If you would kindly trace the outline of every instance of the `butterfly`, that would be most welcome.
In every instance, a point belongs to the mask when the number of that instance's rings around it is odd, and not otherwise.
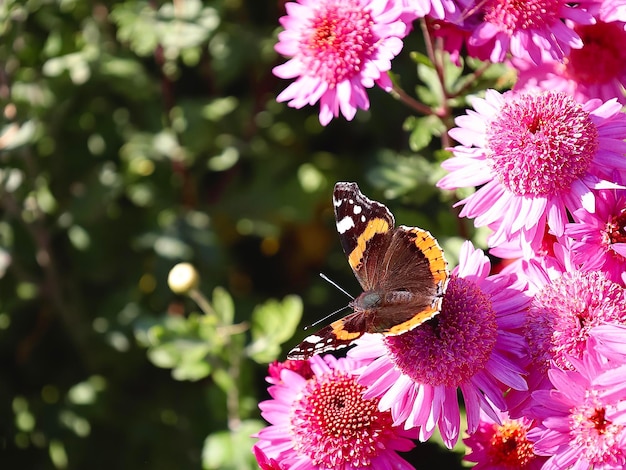
[[[343,250],[363,292],[349,303],[353,312],[321,329],[316,333],[307,337],[287,354],[290,360],[302,360],[325,351],[338,349],[350,345],[365,333],[381,333],[385,335],[400,335],[420,325],[440,312],[443,298],[449,278],[449,272],[443,252],[436,239],[427,231],[420,228],[401,225],[395,228],[395,218],[386,206],[363,195],[356,183],[337,182],[332,195],[337,229]]]

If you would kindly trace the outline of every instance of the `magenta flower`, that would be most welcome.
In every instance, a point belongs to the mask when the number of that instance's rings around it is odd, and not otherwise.
[[[463,458],[469,462],[475,462],[474,470],[539,470],[547,458],[535,455],[533,443],[528,440],[527,433],[533,424],[532,420],[525,417],[517,419],[511,419],[506,412],[498,412],[498,422],[482,411],[480,421],[476,432],[463,440],[470,452]]]
[[[415,445],[408,437],[408,432],[393,425],[390,412],[379,411],[379,400],[363,398],[365,387],[357,382],[356,369],[366,364],[347,358],[337,359],[328,354],[323,358],[315,356],[309,360],[313,375],[308,379],[285,367],[281,372],[280,381],[268,389],[272,399],[259,403],[263,417],[272,424],[259,432],[256,455],[267,468],[287,468],[295,470],[325,470],[390,469],[408,470],[414,468],[397,455],[396,451],[408,451]]]
[[[464,205],[460,215],[475,218],[475,226],[489,226],[495,230],[489,241],[491,247],[514,239],[520,239],[521,246],[536,250],[541,247],[547,225],[551,233],[558,237],[563,235],[568,214],[581,207],[592,213],[596,210],[593,189],[616,187],[612,178],[626,176],[626,142],[626,117],[616,99],[603,103],[596,99],[581,105],[565,94],[554,92],[501,94],[494,90],[488,90],[484,99],[475,98],[472,103],[474,108],[456,119],[457,126],[449,134],[462,145],[453,148],[454,156],[441,165],[450,172],[437,183],[440,188],[453,189],[469,186],[482,186],[475,193],[458,203]]]
[[[618,22],[626,23],[626,0],[602,0],[600,8],[598,15],[599,19],[605,22]]]
[[[551,364],[566,369],[571,369],[570,357],[580,359],[586,350],[591,333],[605,324],[618,325],[626,324],[626,291],[619,285],[611,281],[601,272],[579,272],[569,263],[561,264],[555,257],[542,265],[537,260],[519,261],[510,266],[519,277],[528,283],[527,294],[532,296],[526,315],[526,321],[523,331],[529,349],[529,361],[525,366],[528,372],[526,379],[529,387],[528,391],[511,391],[506,398],[511,416],[516,417],[527,415],[530,395],[536,390],[550,388],[547,372]],[[514,272],[507,268],[506,272]]]
[[[448,21],[457,21],[461,20],[463,12],[467,10],[469,4],[474,2],[471,0],[402,0],[407,9],[415,13],[417,17],[423,17],[427,15],[440,20],[446,19]]]
[[[519,72],[515,90],[543,89],[563,92],[572,96],[578,101],[583,103],[594,97],[606,101],[616,97],[621,104],[626,104],[624,89],[626,82],[626,49],[621,45],[626,44],[626,32],[623,24],[599,22],[593,25],[582,25],[575,28],[584,43],[581,49],[573,49],[561,60],[547,60],[539,64],[523,59],[515,59],[510,62]]]
[[[524,340],[512,330],[521,328],[524,318],[522,312],[528,300],[522,293],[523,283],[513,283],[513,276],[489,275],[490,265],[488,258],[479,250],[475,250],[469,241],[463,245],[459,265],[453,271],[443,300],[441,313],[432,320],[410,331],[398,336],[367,335],[357,341],[357,346],[347,353],[352,357],[373,362],[364,369],[359,381],[368,387],[365,397],[371,399],[380,397],[379,409],[390,410],[396,425],[404,424],[405,429],[419,427],[419,440],[426,441],[438,426],[446,446],[452,447],[458,438],[460,419],[457,391],[461,389],[466,407],[469,434],[478,427],[480,408],[495,416],[494,406],[504,410],[503,390],[509,388],[526,389],[522,368],[517,364],[525,351]]]
[[[270,458],[260,449],[258,445],[254,445],[252,449],[254,455],[261,470],[287,470],[285,466],[280,464],[274,459]]]
[[[607,190],[596,193],[596,213],[590,213],[582,208],[573,212],[575,223],[567,224],[565,234],[575,240],[572,244],[572,259],[581,265],[583,270],[601,270],[606,273],[608,278],[623,285],[626,281],[625,277],[626,267],[626,190]]]
[[[614,324],[603,324],[592,329],[590,333],[595,342],[597,351],[609,360],[618,361],[622,363],[626,363],[626,325]]]
[[[575,5],[565,0],[529,0],[525,1],[509,0],[487,0],[482,8],[483,22],[474,32],[468,41],[470,46],[480,46],[489,45],[491,49],[490,60],[494,62],[503,62],[508,51],[515,57],[528,57],[536,63],[542,63],[542,53],[548,53],[553,59],[558,60],[568,53],[571,48],[579,48],[583,45],[581,39],[565,20],[569,20],[575,24],[591,24],[595,21],[593,17],[584,7],[585,2],[579,2]]]
[[[485,44],[477,46],[468,44],[469,39],[480,24],[482,24],[482,17],[480,8],[471,6],[466,8],[461,18],[457,21],[431,21],[429,30],[435,38],[441,38],[444,50],[450,53],[450,58],[457,66],[461,67],[461,54],[463,53],[471,57],[477,58],[484,61],[488,61],[491,53],[491,48]]]
[[[288,79],[297,78],[277,98],[278,102],[287,101],[289,106],[299,108],[320,102],[319,120],[325,126],[341,112],[346,119],[351,120],[355,115],[357,108],[369,109],[369,100],[365,89],[373,87],[375,83],[387,91],[391,90],[391,81],[386,73],[391,67],[391,60],[401,51],[403,44],[402,39],[406,33],[407,26],[400,18],[404,11],[401,2],[393,0],[300,0],[285,4],[288,15],[279,19],[284,29],[278,36],[279,41],[275,47],[276,51],[291,59],[287,62],[274,68],[273,72],[278,77]]]
[[[281,382],[281,375],[283,370],[287,369],[295,372],[302,377],[307,380],[314,375],[309,361],[297,360],[287,360],[282,362],[275,361],[268,366],[268,377],[265,379],[272,384],[276,384]]]
[[[545,275],[545,285],[534,296],[528,309],[525,333],[533,363],[532,367],[536,372],[545,373],[551,363],[564,369],[572,369],[569,358],[581,359],[586,350],[591,329],[604,323],[626,324],[626,291],[619,285],[611,281],[601,272],[575,272],[565,272],[559,277],[552,279]],[[529,275],[537,277],[541,270],[532,271],[528,270]]]
[[[606,367],[606,360],[598,354],[591,340],[581,361],[573,357],[567,359],[572,366],[572,370],[563,370],[556,367],[551,368],[548,373],[553,388],[549,390],[540,390],[533,393],[532,397],[533,403],[532,412],[539,424],[528,432],[528,437],[533,443],[537,454],[551,457],[542,468],[548,470],[567,469],[620,469],[626,466],[625,444],[626,440],[626,427],[616,422],[613,417],[625,403],[626,389],[619,398],[615,395],[609,398],[604,396],[605,388],[597,382]],[[622,373],[622,384],[625,377]]]
[[[594,348],[597,353],[607,360],[605,364],[604,371],[592,382],[595,385],[603,388],[598,394],[603,398],[619,402],[621,406],[611,413],[609,417],[613,423],[622,425],[626,425],[626,326],[622,325],[606,324],[594,328],[591,332],[591,336],[594,341]],[[626,441],[622,444],[626,445]]]

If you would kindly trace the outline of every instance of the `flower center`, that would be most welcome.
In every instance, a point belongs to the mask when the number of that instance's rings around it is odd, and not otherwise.
[[[626,208],[623,208],[617,216],[613,216],[611,221],[607,224],[605,233],[606,235],[606,241],[609,245],[617,243],[626,243]]]
[[[487,154],[492,168],[500,182],[515,195],[544,197],[559,194],[569,190],[573,182],[583,176],[587,171],[595,155],[598,145],[598,132],[588,113],[570,97],[563,93],[546,92],[539,94],[524,94],[504,104],[499,114],[489,126],[487,133]]]
[[[561,1],[557,0],[491,0],[486,5],[485,10],[484,21],[498,26],[500,30],[510,35],[517,30],[544,29],[546,25],[550,25],[559,20],[559,10],[561,6]]]
[[[531,462],[535,457],[533,445],[526,437],[526,429],[521,423],[514,421],[504,421],[502,425],[493,424],[494,433],[490,441],[490,445],[487,449],[492,464],[502,466],[506,468],[517,469],[523,468]]]
[[[585,404],[573,409],[570,418],[570,434],[573,439],[569,442],[572,448],[582,450],[582,455],[592,466],[600,464],[612,464],[623,465],[625,457],[619,446],[620,436],[623,432],[623,426],[618,425],[606,419],[606,410],[604,406]],[[591,396],[590,401],[596,401]]]
[[[336,469],[368,467],[373,459],[384,448],[387,437],[391,435],[392,418],[389,412],[379,412],[378,407],[378,399],[365,400],[362,395],[366,388],[355,381],[356,377],[339,371],[321,377],[317,376],[308,381],[300,399],[295,401],[292,408],[291,423],[291,431],[295,436],[295,448],[298,453],[306,455],[311,459],[313,466],[329,469]]]
[[[433,385],[458,386],[467,380],[484,367],[490,357],[496,342],[497,332],[496,316],[489,297],[473,282],[452,275],[443,301],[441,313],[432,320],[402,335],[385,337],[385,341],[390,352],[390,357],[397,367],[416,382]]]
[[[626,324],[626,296],[622,287],[606,278],[602,272],[592,272],[586,273],[572,272],[566,273],[546,286],[534,297],[529,308],[525,332],[531,354],[536,365],[546,368],[553,359],[559,367],[569,369],[573,368],[567,356],[581,358],[585,350],[590,329],[604,322]]]
[[[333,88],[337,83],[359,74],[363,65],[374,52],[377,39],[373,29],[374,22],[369,11],[363,9],[358,1],[330,1],[322,2],[311,20],[309,34],[303,36],[302,41],[303,61],[309,74],[321,78]]]
[[[595,84],[604,83],[619,79],[626,69],[626,52],[622,46],[626,41],[626,31],[617,23],[605,23],[599,22],[594,25],[577,26],[576,31],[584,42],[582,49],[571,49],[566,69],[569,77],[577,82],[585,84]]]

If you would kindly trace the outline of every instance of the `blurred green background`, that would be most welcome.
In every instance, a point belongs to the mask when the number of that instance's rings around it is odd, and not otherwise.
[[[423,121],[393,97],[377,89],[371,90],[372,112],[360,112],[351,124],[339,118],[323,129],[317,119],[317,107],[295,111],[274,100],[287,83],[272,76],[271,68],[284,61],[273,50],[285,1],[246,0],[150,2],[143,1],[3,0],[0,4],[0,367],[0,467],[5,468],[150,468],[253,468],[250,434],[264,426],[257,409],[257,401],[268,398],[264,379],[269,361],[284,359],[286,351],[305,336],[301,327],[346,304],[344,296],[317,277],[321,270],[350,292],[358,293],[358,286],[341,251],[332,215],[331,194],[335,181],[358,181],[364,193],[389,205],[399,223],[425,227],[441,240],[453,266],[455,248],[470,230],[451,210],[452,196],[439,193],[433,186],[441,175],[440,121]],[[409,53],[422,47],[418,37],[411,36],[394,66],[397,81],[432,107],[441,97],[424,83],[433,78],[426,61]],[[194,264],[200,275],[199,291],[208,298],[218,315],[206,315],[190,298],[172,293],[167,284],[168,271],[181,260]],[[423,445],[415,454],[421,468],[429,468],[426,452]]]

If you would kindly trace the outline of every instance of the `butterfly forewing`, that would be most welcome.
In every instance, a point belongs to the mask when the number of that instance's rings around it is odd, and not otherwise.
[[[377,285],[382,273],[380,267],[389,246],[395,222],[393,216],[386,206],[368,198],[361,193],[356,183],[336,183],[333,195],[333,202],[338,233],[343,250],[354,273],[364,290],[368,290]]]

